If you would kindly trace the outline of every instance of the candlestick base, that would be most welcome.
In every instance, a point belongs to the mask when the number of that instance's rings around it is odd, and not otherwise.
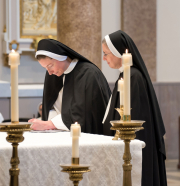
[[[6,140],[11,143],[12,143],[13,148],[11,162],[10,160],[11,165],[11,169],[9,170],[10,178],[10,186],[18,186],[19,184],[18,178],[20,169],[19,170],[18,165],[20,162],[18,156],[18,148],[17,148],[19,144],[17,144],[21,142],[24,140],[23,133],[23,132],[28,131],[32,130],[31,129],[30,127],[32,125],[29,123],[22,122],[24,123],[17,122],[13,122],[15,123],[0,123],[0,132],[7,132],[7,135]]]
[[[90,165],[84,165],[82,164],[78,165],[68,164],[70,165],[66,164],[64,165],[60,165],[62,169],[61,172],[69,173],[69,178],[72,182],[73,181],[74,186],[78,186],[80,181],[83,179],[83,173],[86,173],[92,171],[89,169]]]
[[[130,141],[134,139],[135,139],[136,135],[135,132],[136,132],[143,129],[142,125],[145,121],[132,120],[130,121],[116,120],[118,121],[110,121],[112,127],[109,129],[119,131],[119,136],[121,140],[124,140],[125,146],[123,158],[124,162],[123,167],[123,186],[132,186],[131,177],[131,173],[132,167],[131,160],[130,145]]]

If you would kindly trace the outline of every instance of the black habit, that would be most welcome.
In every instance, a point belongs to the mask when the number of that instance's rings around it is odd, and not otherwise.
[[[165,165],[165,161],[166,157],[164,140],[163,137],[165,133],[165,130],[159,107],[153,86],[143,60],[136,46],[131,38],[124,32],[120,30],[116,32],[109,35],[111,42],[121,55],[124,53],[126,48],[132,54],[133,64],[131,68],[131,120],[142,120],[147,121],[143,124],[144,130],[136,132],[136,139],[142,140],[146,143],[146,147],[142,151],[143,155],[142,170],[142,186],[166,186],[167,184]],[[104,123],[104,134],[113,136],[114,132],[110,130],[111,125],[110,124],[110,120],[119,120],[120,118],[119,113],[113,108],[119,108],[120,102],[119,97],[119,93],[117,90],[117,80],[113,91],[111,103],[108,115]],[[120,73],[120,77],[118,79],[121,77],[123,78],[123,73]]]
[[[62,104],[62,108],[61,112],[63,123],[70,129],[71,124],[77,122],[81,125],[81,131],[87,133],[99,134],[103,134],[103,127],[102,122],[106,108],[109,98],[111,92],[110,91],[109,86],[104,76],[99,68],[88,60],[65,45],[57,41],[49,39],[44,39],[39,42],[38,47],[38,51],[48,51],[59,55],[68,56],[72,59],[78,58],[78,62],[74,68],[71,72],[65,75],[65,79],[64,86],[63,84],[63,75],[59,77],[54,75],[50,75],[46,72],[44,87],[42,109],[42,119],[46,121],[48,118],[49,112],[53,106],[56,101],[59,93],[63,85],[63,91]]]

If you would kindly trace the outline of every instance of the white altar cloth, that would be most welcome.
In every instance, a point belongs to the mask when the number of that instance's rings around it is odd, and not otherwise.
[[[72,182],[69,179],[69,174],[61,172],[60,164],[71,164],[71,149],[72,139],[69,132],[45,133],[39,133],[25,132],[24,134],[25,140],[19,144],[18,150],[20,162],[19,166],[20,170],[19,181],[19,186],[73,186]],[[122,181],[123,171],[122,167],[123,161],[124,144],[122,140],[117,141],[113,141],[111,137],[99,135],[95,135],[82,133],[80,139],[80,163],[93,165],[90,168],[91,172],[83,174],[83,179],[78,186],[122,186]],[[0,132],[0,186],[5,186],[9,185],[10,175],[9,177],[10,160],[12,153],[12,145],[5,140],[7,134],[3,132]],[[141,186],[142,154],[142,149],[145,145],[144,142],[137,140],[133,140],[130,145],[132,158],[132,186]]]

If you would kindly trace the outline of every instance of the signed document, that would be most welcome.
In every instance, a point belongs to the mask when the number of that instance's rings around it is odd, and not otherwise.
[[[41,130],[43,131],[39,130],[32,130],[29,132],[36,133],[51,133],[64,132],[64,130],[56,129],[58,130]]]

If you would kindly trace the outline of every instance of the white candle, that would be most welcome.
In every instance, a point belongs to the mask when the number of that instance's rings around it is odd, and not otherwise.
[[[123,94],[124,84],[124,80],[121,78],[118,82],[118,90],[120,93],[120,106],[123,105]]]
[[[124,105],[124,115],[130,115],[130,66],[132,66],[132,56],[126,49],[126,53],[123,54],[122,58],[124,69],[124,74],[123,72],[124,80],[124,103],[123,101]]]
[[[72,143],[72,157],[75,158],[79,158],[79,139],[81,132],[81,128],[79,123],[78,125],[77,121],[75,124],[71,124],[71,129]]]
[[[9,55],[9,64],[11,67],[11,121],[14,122],[18,122],[19,120],[19,109],[18,92],[18,66],[20,63],[20,58],[19,53],[14,51],[15,50],[12,50]]]

